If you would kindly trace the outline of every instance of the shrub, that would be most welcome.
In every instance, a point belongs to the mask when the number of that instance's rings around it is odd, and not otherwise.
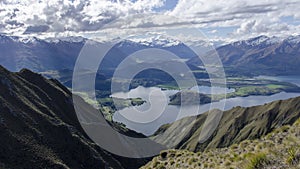
[[[171,160],[170,163],[170,165],[174,165],[175,163],[175,161]]]
[[[246,164],[246,165],[245,169],[259,169],[263,168],[264,165],[268,163],[267,157],[265,153],[258,153],[260,154],[256,154],[249,158]]]
[[[237,144],[233,144],[230,148],[233,150],[238,149],[238,145]]]
[[[226,161],[224,165],[226,166],[230,166],[231,164],[231,162],[230,161]]]
[[[161,165],[158,166],[158,169],[166,169],[166,167],[165,166],[161,164]]]
[[[285,125],[287,126],[282,126],[281,129],[282,132],[288,132],[288,131],[290,128],[290,126]]]
[[[299,161],[299,155],[297,153],[297,149],[295,147],[291,147],[293,148],[288,149],[288,154],[287,163],[291,165],[294,165],[298,163]]]
[[[160,162],[159,161],[155,161],[154,163],[153,161],[153,167],[155,168],[159,166],[160,164]]]
[[[167,152],[161,152],[160,155],[161,159],[166,159],[168,154]]]

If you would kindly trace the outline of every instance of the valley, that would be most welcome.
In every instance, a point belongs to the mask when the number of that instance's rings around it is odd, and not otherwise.
[[[37,0],[0,0],[0,169],[300,169],[300,0],[208,0]]]
[[[86,69],[80,70],[80,78],[83,82],[90,77],[95,77],[95,100],[91,99],[93,91],[75,93],[90,110],[97,111],[102,114],[110,126],[122,134],[139,138],[148,138],[157,144],[166,146],[169,150],[165,150],[160,154],[168,154],[156,157],[144,167],[151,168],[163,167],[167,168],[178,167],[198,167],[213,168],[224,159],[224,163],[219,166],[238,167],[246,163],[233,154],[235,159],[220,156],[215,159],[206,157],[217,153],[231,154],[231,149],[241,152],[239,156],[255,157],[256,153],[260,155],[264,153],[256,150],[253,145],[260,141],[264,144],[271,142],[282,136],[281,131],[282,126],[291,125],[300,117],[299,110],[300,83],[297,74],[299,61],[297,53],[299,46],[298,37],[288,38],[278,42],[266,37],[256,38],[225,45],[216,49],[224,65],[226,76],[226,86],[222,85],[212,86],[208,75],[202,64],[197,61],[195,54],[182,43],[170,40],[157,43],[145,43],[141,44],[131,41],[124,41],[119,43],[110,51],[97,72]],[[38,39],[34,39],[25,43],[17,37],[10,37],[2,35],[0,43],[0,49],[6,43],[16,47],[16,51],[8,51],[4,54],[0,54],[0,58],[5,58],[7,54],[14,56],[0,62],[15,73],[10,72],[1,66],[1,101],[1,105],[6,114],[1,114],[0,118],[4,136],[9,138],[15,145],[9,147],[15,151],[17,156],[25,154],[24,159],[19,159],[23,165],[29,166],[31,162],[38,168],[40,163],[65,168],[93,168],[99,166],[114,168],[138,168],[150,161],[152,158],[130,159],[117,156],[103,150],[90,140],[79,126],[70,100],[72,87],[73,69],[77,55],[87,39],[78,39],[78,41],[46,41]],[[158,61],[163,67],[173,64],[185,63],[196,78],[196,85],[180,89],[172,76],[166,72],[155,69],[144,70],[131,79],[113,77],[115,69],[127,56],[141,49],[148,49],[152,47],[157,48],[180,54],[180,59],[169,61],[156,59],[142,60],[134,57],[128,65],[119,71],[123,72],[130,67],[154,66]],[[207,131],[212,135],[204,139],[200,132],[207,127],[204,124],[210,113],[218,115],[222,113],[219,124],[213,129]],[[79,155],[74,155],[75,162],[68,158],[65,153],[59,150],[60,146],[67,147],[66,153],[73,153],[74,144],[80,147],[79,153],[88,154],[85,159]],[[13,164],[10,158],[1,157],[0,167],[6,168],[19,167],[18,164]],[[60,138],[70,141],[59,143],[53,139],[54,133],[47,129],[52,127],[56,128],[55,132]],[[30,152],[23,150],[17,150],[18,146],[23,147],[36,147],[36,151]],[[278,64],[280,56],[285,56],[293,60]],[[22,131],[16,126],[12,124],[15,119],[21,127],[29,127],[27,131]],[[293,137],[298,126],[289,126]],[[120,88],[112,93],[112,84],[117,84]],[[13,104],[17,100],[19,106],[26,108],[24,112]],[[35,162],[31,161],[32,153],[39,155]],[[149,123],[146,119],[156,115],[160,115]],[[241,147],[246,144],[252,147],[242,150],[235,147]],[[17,70],[26,67],[41,73],[36,74],[27,69]],[[9,152],[7,147],[0,145],[1,151]],[[264,141],[270,132],[273,140]],[[283,151],[288,153],[290,147],[281,147]],[[178,71],[175,75],[180,76],[188,73]],[[273,155],[267,155],[274,161],[279,160]],[[26,57],[20,57],[18,53],[26,53]],[[18,90],[11,95],[11,87]],[[285,168],[291,164],[281,163]],[[56,96],[60,97],[58,102],[50,103],[57,100]],[[47,156],[43,158],[39,153],[43,153]],[[201,158],[202,164],[195,162]],[[138,111],[148,113],[140,115]],[[273,62],[266,60],[268,56]],[[145,121],[139,124],[135,121]],[[45,144],[45,138],[50,139]],[[286,146],[292,146],[290,141]],[[210,161],[216,159],[216,164]],[[11,64],[18,60],[18,64]],[[86,158],[93,159],[87,162]],[[207,56],[211,55],[208,50]],[[200,143],[199,139],[205,140]],[[65,56],[70,58],[65,60]],[[17,144],[21,140],[21,145]],[[44,49],[38,52],[40,48]]]
[[[0,128],[2,136],[8,139],[15,144],[9,144],[3,140],[0,147],[1,151],[18,157],[19,164],[13,163],[11,158],[5,157],[1,157],[0,167],[5,168],[20,168],[20,166],[36,166],[37,169],[43,165],[64,168],[77,168],[78,165],[84,168],[92,168],[99,166],[114,168],[137,168],[147,163],[150,159],[128,159],[110,154],[99,147],[89,140],[83,132],[76,118],[71,99],[69,90],[62,85],[56,80],[43,78],[42,76],[25,69],[17,73],[13,73],[8,71],[2,67],[0,67],[1,74],[0,81],[1,102],[0,106],[2,110]],[[261,151],[254,149],[243,149],[239,150],[235,144],[250,146],[258,142],[252,139],[258,139],[262,136],[273,141],[279,140],[285,132],[292,133],[291,137],[298,137],[298,135],[293,135],[298,129],[296,122],[294,127],[290,127],[286,129],[281,129],[282,126],[291,125],[300,118],[299,105],[299,97],[281,101],[276,101],[260,106],[245,108],[239,106],[224,112],[223,116],[218,127],[210,138],[201,144],[198,141],[198,137],[203,128],[203,124],[209,113],[218,113],[221,111],[207,112],[200,115],[187,117],[175,122],[164,125],[157,130],[150,138],[156,142],[166,145],[169,149],[174,148],[183,150],[176,150],[176,154],[182,154],[182,158],[185,158],[190,161],[189,165],[200,165],[190,159],[193,157],[198,158],[203,158],[202,166],[213,167],[218,164],[204,160],[207,157],[205,153],[212,153],[223,152],[225,155],[229,149],[239,151],[244,155],[249,154],[249,158]],[[135,137],[146,137],[117,123],[110,123],[120,132]],[[238,165],[245,162],[238,159],[232,161],[228,158],[219,156],[218,160],[226,159],[230,161],[226,165]],[[150,166],[159,167],[162,163],[160,157],[152,159],[159,162],[149,163],[146,167]],[[181,168],[180,159],[174,160],[177,162],[165,163],[165,166],[170,165],[175,165]],[[85,103],[81,98],[78,98],[86,108],[93,109],[90,105]],[[289,163],[282,163],[282,165],[296,165],[292,158]],[[288,140],[285,145],[292,146],[294,142]],[[289,152],[288,147],[283,146],[281,151]],[[186,150],[197,152],[205,152],[196,155]],[[71,153],[76,152],[71,159],[67,157]],[[173,150],[166,150],[167,154],[173,154]],[[182,126],[186,127],[185,133],[181,131]],[[129,100],[139,103],[140,99]],[[268,155],[268,158],[276,160],[273,156]],[[33,155],[37,156],[33,162],[32,159]],[[93,161],[84,160],[92,157]],[[35,147],[33,153],[30,147]],[[163,161],[167,160],[163,154]],[[85,158],[80,155],[85,153]],[[270,141],[263,141],[269,144]],[[277,142],[273,142],[276,144],[282,145]],[[91,154],[88,158],[86,154]],[[59,150],[63,147],[64,151]],[[14,94],[10,93],[15,90]],[[57,103],[52,102],[54,99]],[[14,103],[18,103],[16,107]],[[173,156],[167,157],[171,159]],[[59,137],[59,142],[56,138]]]

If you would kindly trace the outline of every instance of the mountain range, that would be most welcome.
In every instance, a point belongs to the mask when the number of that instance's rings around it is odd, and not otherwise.
[[[220,58],[224,66],[226,73],[236,75],[240,74],[249,75],[297,75],[300,70],[299,68],[300,60],[300,36],[293,36],[286,38],[270,37],[264,36],[260,36],[247,40],[239,41],[228,44],[217,48],[216,51]],[[201,65],[201,61],[195,56],[186,63],[197,66]],[[208,53],[203,57],[210,57],[210,55],[214,54],[214,51]]]
[[[221,46],[217,47],[216,50],[225,68],[226,73],[233,75],[243,74],[246,75],[285,75],[296,74],[299,72],[300,54],[300,36],[292,36],[285,38],[260,36],[251,39],[234,42]],[[54,70],[61,70],[66,69],[73,70],[77,58],[84,44],[89,41],[91,45],[96,45],[101,42],[91,41],[81,37],[60,38],[60,39],[51,38],[53,39],[24,38],[14,36],[0,35],[0,50],[2,51],[0,55],[0,64],[12,71],[18,71],[23,68],[27,68],[36,72],[40,72]],[[128,56],[137,51],[145,49],[156,48],[166,50],[175,54],[183,59],[188,59],[187,63],[193,70],[202,65],[201,61],[190,47],[179,41],[164,37],[154,37],[147,40],[123,40],[116,44],[106,55],[100,66],[104,73],[111,76],[118,65]],[[203,57],[210,57],[215,51],[204,51]],[[132,63],[138,64],[133,59]]]
[[[0,168],[99,168],[137,168],[145,164],[150,159],[130,159],[114,155],[97,146],[85,133],[78,121],[72,100],[72,93],[57,80],[45,78],[41,75],[24,68],[28,68],[37,72],[41,72],[49,77],[57,76],[71,87],[71,77],[73,68],[80,50],[87,41],[87,39],[77,37],[59,40],[55,39],[42,40],[35,38],[23,38],[0,35],[0,62],[4,67],[0,66],[0,137],[5,139],[0,139]],[[182,149],[197,152],[201,152],[217,148],[224,148],[240,142],[259,138],[285,125],[293,124],[300,116],[300,97],[281,101],[277,101],[263,105],[247,108],[239,107],[223,112],[215,110],[193,117],[187,117],[173,123],[164,125],[150,138],[170,148]],[[227,44],[216,49],[225,67],[225,71],[231,75],[258,75],[262,74],[283,75],[297,74],[300,70],[300,35],[283,39],[274,37],[261,36],[251,39]],[[197,68],[202,64],[190,49],[179,41],[160,41],[156,39],[156,43],[143,42],[123,41],[115,45],[102,63],[102,68],[106,70],[98,74],[97,83],[107,85],[106,82],[120,62],[136,51],[153,47],[167,50],[178,54],[183,59],[189,59],[187,62],[190,67]],[[212,131],[206,131],[212,135],[200,144],[201,131],[206,130],[204,123],[210,114],[215,115],[222,114],[219,125]],[[146,137],[140,134],[114,123],[110,123],[118,131],[127,135],[138,137]],[[89,109],[97,111],[78,96],[74,96]],[[83,70],[86,76],[90,70]],[[209,57],[212,53],[208,52],[205,57]]]
[[[11,71],[18,71],[24,68],[39,72],[54,70],[61,70],[66,69],[73,70],[77,58],[83,46],[87,43],[90,45],[97,46],[98,42],[79,37],[55,39],[39,39],[34,37],[26,38],[12,36],[0,35],[0,50],[2,51],[0,55],[0,64],[2,65]],[[122,60],[131,54],[142,49],[155,48],[160,48],[177,54],[180,58],[187,59],[194,57],[195,55],[191,49],[181,42],[168,39],[150,42],[136,42],[128,40],[124,40],[117,43],[107,54],[101,65],[101,69],[108,70],[114,70]]]

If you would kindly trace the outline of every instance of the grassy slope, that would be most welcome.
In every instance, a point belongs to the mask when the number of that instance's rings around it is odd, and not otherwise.
[[[201,114],[195,117],[188,117],[162,127],[153,137],[154,140],[165,145],[169,146],[169,148],[186,149],[192,151],[203,151],[207,149],[227,147],[235,143],[238,143],[247,139],[255,139],[267,134],[280,126],[294,123],[300,116],[300,97],[281,101],[277,101],[259,106],[249,107],[251,108],[236,107],[230,110],[224,112],[219,124],[217,128],[208,140],[201,144],[198,141],[204,123],[207,117],[208,113]],[[183,127],[186,130],[182,131]]]
[[[141,169],[149,169],[153,168],[164,169],[180,168],[189,169],[203,168],[220,169],[262,169],[264,168],[269,169],[273,168],[288,169],[295,169],[300,168],[300,119],[292,125],[286,125],[273,131],[266,136],[255,140],[245,140],[238,144],[234,144],[227,148],[213,149],[202,152],[195,153],[184,150],[169,150],[162,152],[159,156],[154,158],[154,159]]]

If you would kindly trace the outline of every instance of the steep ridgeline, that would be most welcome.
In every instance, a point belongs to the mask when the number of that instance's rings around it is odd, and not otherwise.
[[[218,127],[213,131],[204,131],[207,129],[203,129],[203,125],[206,120],[208,113],[201,114],[196,117],[187,117],[173,123],[162,126],[152,137],[156,142],[168,145],[169,148],[184,149],[196,152],[206,150],[206,149],[227,147],[235,143],[238,143],[244,140],[258,138],[267,134],[273,130],[284,125],[294,123],[300,116],[300,97],[291,99],[283,101],[277,101],[263,105],[248,108],[236,107],[223,113]],[[206,141],[200,144],[199,139],[202,128],[204,132],[211,132],[212,134]],[[222,113],[221,111],[213,110],[209,113],[216,114]]]
[[[24,69],[17,73],[10,72],[0,66],[0,153],[0,168],[26,169],[33,168],[62,168],[82,169],[111,168],[119,169],[126,168],[136,168],[146,163],[144,160],[129,159],[116,156],[109,153],[100,148],[85,135],[77,119],[74,109],[70,92],[56,80],[49,80],[28,70]],[[141,135],[129,130],[124,130],[120,131],[125,134],[143,137]],[[94,109],[87,104],[80,98],[77,98],[90,109]]]
[[[222,169],[300,169],[300,119],[292,125],[286,125],[279,128],[270,133],[266,136],[253,140],[245,140],[238,144],[235,144],[227,148],[213,149],[202,152],[195,153],[185,150],[169,150],[161,152],[159,156],[154,158],[154,159],[141,169],[154,169],[158,168],[171,169]]]
[[[293,36],[286,38],[260,36],[249,40],[239,41],[222,46],[216,49],[217,52],[224,66],[227,73],[238,75],[242,74],[251,75],[292,75],[290,74],[298,75],[300,62],[300,36]],[[197,66],[202,64],[196,56],[188,61],[189,64]],[[206,57],[210,57],[208,56],[215,52],[209,52]]]

